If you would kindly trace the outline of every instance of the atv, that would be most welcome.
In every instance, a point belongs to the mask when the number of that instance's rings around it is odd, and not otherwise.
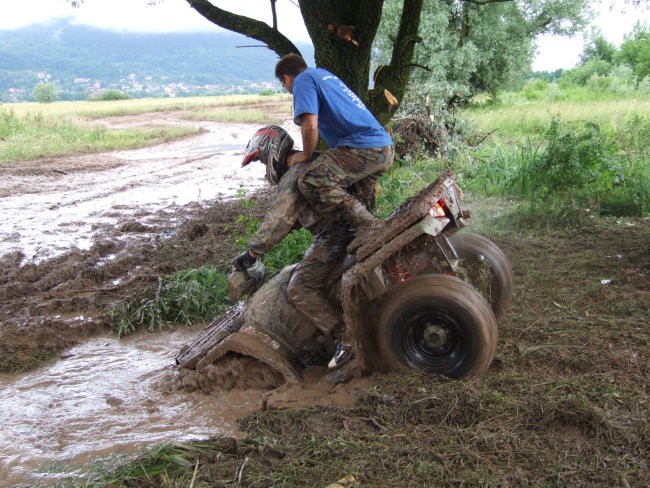
[[[390,370],[406,368],[427,374],[460,378],[484,372],[494,360],[497,344],[497,321],[503,318],[512,300],[513,285],[510,264],[499,248],[484,236],[461,230],[468,224],[469,212],[461,208],[462,195],[454,172],[447,170],[428,186],[396,208],[376,234],[341,263],[340,279],[328,284],[332,298],[339,303],[347,326],[346,336],[353,345],[354,359],[347,368],[348,374],[363,374],[373,370]],[[229,277],[231,298],[239,299],[245,294],[250,295],[205,328],[193,343],[183,348],[175,358],[178,369],[199,371],[218,368],[221,362],[243,359],[258,361],[283,377],[287,383],[300,383],[306,366],[326,364],[333,351],[333,341],[321,337],[319,330],[287,301],[286,290],[294,266],[289,266],[264,283],[264,270],[233,271]]]

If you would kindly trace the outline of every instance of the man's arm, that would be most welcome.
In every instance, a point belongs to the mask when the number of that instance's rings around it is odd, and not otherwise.
[[[301,126],[302,150],[290,156],[287,160],[287,165],[290,167],[301,162],[308,161],[311,157],[317,146],[319,134],[318,133],[318,118],[315,114],[307,113],[300,115]]]
[[[298,219],[298,201],[300,197],[296,185],[297,174],[300,170],[296,169],[288,172],[281,178],[272,206],[265,216],[256,233],[250,241],[249,246],[249,254],[255,258],[264,254],[291,232]]]

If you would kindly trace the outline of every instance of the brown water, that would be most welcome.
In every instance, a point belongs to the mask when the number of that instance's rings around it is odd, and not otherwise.
[[[38,371],[25,374],[0,377],[0,486],[9,486],[15,483],[52,482],[63,475],[57,467],[68,465],[64,471],[81,467],[95,458],[113,453],[134,453],[150,445],[166,441],[184,441],[222,434],[237,435],[236,418],[260,407],[262,392],[253,390],[225,392],[208,396],[201,393],[166,392],[173,369],[173,358],[183,344],[190,342],[199,333],[197,328],[158,334],[142,334],[134,338],[118,340],[112,337],[96,338],[67,352],[62,359]]]
[[[100,458],[114,459],[115,454],[131,454],[165,441],[184,441],[218,435],[238,435],[236,419],[261,407],[261,396],[269,393],[256,390],[205,393],[170,391],[173,359],[182,345],[192,342],[200,329],[182,329],[173,333],[145,334],[119,340],[114,337],[95,338],[66,352],[61,359],[30,373],[0,376],[0,486],[51,484],[75,471],[82,476],[91,461]],[[120,236],[119,226],[133,222],[159,229],[176,229],[186,206],[206,207],[217,198],[232,198],[241,187],[250,192],[264,184],[262,164],[240,168],[241,153],[257,125],[201,123],[206,132],[200,136],[144,149],[2,165],[0,184],[0,256],[17,251],[23,254],[26,262],[46,260],[76,248],[83,249],[107,235],[131,240],[152,238],[145,232]],[[352,395],[338,391],[330,398],[331,383],[316,383],[312,389],[297,391],[279,389],[267,403],[283,409],[304,404],[349,402]],[[70,318],[80,325],[89,318]],[[38,310],[39,301],[28,305]]]

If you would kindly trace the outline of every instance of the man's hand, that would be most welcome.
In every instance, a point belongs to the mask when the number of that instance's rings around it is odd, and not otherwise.
[[[310,160],[317,146],[318,140],[318,119],[315,115],[306,113],[300,116],[301,126],[301,133],[303,150],[292,154],[288,157],[286,163],[288,167]]]
[[[256,257],[253,257],[249,251],[247,250],[233,260],[232,263],[237,271],[243,271],[248,269],[253,266],[256,261]]]

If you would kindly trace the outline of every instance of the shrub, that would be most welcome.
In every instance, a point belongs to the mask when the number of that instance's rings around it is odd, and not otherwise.
[[[527,100],[539,100],[543,98],[545,93],[548,88],[548,84],[545,80],[537,78],[537,79],[528,80],[522,89],[522,92]]]
[[[121,91],[112,89],[102,91],[97,97],[90,99],[96,101],[109,101],[124,100],[131,99],[131,96]]]
[[[261,96],[272,96],[277,94],[278,93],[276,90],[270,89],[264,89],[259,92],[260,97]]]
[[[58,93],[54,84],[52,83],[38,83],[32,91],[31,95],[37,102],[42,103],[48,103],[55,102],[58,98]]]
[[[543,141],[535,145],[529,141],[525,144],[509,151],[499,145],[485,161],[467,169],[464,174],[470,187],[483,194],[523,198],[527,200],[529,210],[539,216],[541,212],[566,217],[577,209],[583,213],[585,209],[596,210],[605,215],[643,216],[650,214],[650,172],[647,168],[647,141],[650,137],[650,122],[640,117],[635,117],[613,137],[602,133],[598,125],[592,122],[571,124],[563,123],[557,118],[553,118]]]
[[[151,331],[181,323],[189,325],[200,322],[207,322],[219,316],[230,303],[227,293],[227,276],[222,272],[214,268],[206,266],[201,268],[183,271],[167,277],[160,277],[158,287],[148,289],[129,299],[116,305],[110,312],[114,330],[121,336],[134,332],[139,328],[146,328]]]

